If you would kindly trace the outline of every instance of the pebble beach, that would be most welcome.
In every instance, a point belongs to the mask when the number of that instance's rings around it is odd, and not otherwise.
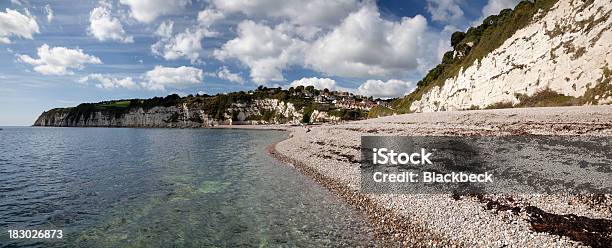
[[[289,138],[270,147],[270,154],[296,168],[367,214],[378,232],[379,238],[392,245],[405,246],[536,247],[609,247],[612,239],[612,197],[608,195],[597,196],[549,195],[517,194],[513,195],[475,195],[455,196],[448,194],[366,194],[360,192],[360,173],[359,169],[360,151],[360,137],[369,135],[384,136],[403,136],[418,135],[422,136],[509,135],[579,135],[612,136],[612,106],[581,106],[577,107],[527,108],[406,114],[332,125],[328,124],[306,127],[278,126],[251,126],[242,128],[284,129],[290,131]]]

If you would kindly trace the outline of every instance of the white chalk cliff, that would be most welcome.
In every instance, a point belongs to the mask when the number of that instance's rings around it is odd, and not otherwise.
[[[469,109],[475,107],[483,108],[495,103],[508,102],[516,104],[520,101],[515,94],[525,94],[530,96],[539,91],[549,89],[567,96],[581,97],[589,90],[601,83],[610,83],[610,68],[612,68],[612,21],[611,17],[612,3],[608,0],[559,0],[547,13],[541,12],[535,15],[531,23],[516,32],[499,47],[480,60],[461,70],[457,76],[446,80],[441,87],[435,86],[423,94],[420,100],[412,102],[410,110],[416,112],[427,112]],[[612,104],[612,94],[608,92],[595,96],[598,104]]]
[[[303,117],[303,110],[297,110],[292,103],[283,102],[276,99],[258,99],[248,104],[244,103],[235,103],[223,113],[223,118],[216,118],[196,105],[190,107],[184,103],[177,106],[156,106],[149,109],[137,108],[132,108],[125,112],[115,113],[107,111],[72,112],[68,109],[56,109],[45,112],[38,117],[33,126],[55,126],[78,127],[161,127],[168,128],[179,127],[184,128],[207,127],[219,125],[244,124],[272,124],[288,123],[295,124],[300,123]],[[272,113],[270,119],[261,118],[267,113]]]

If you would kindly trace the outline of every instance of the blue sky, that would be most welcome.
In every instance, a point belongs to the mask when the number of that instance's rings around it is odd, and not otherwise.
[[[52,1],[17,0],[0,0],[0,125],[30,125],[41,112],[50,108],[74,106],[82,102],[95,102],[115,99],[146,98],[171,94],[217,93],[252,89],[259,85],[288,87],[292,85],[305,84],[385,98],[401,96],[411,91],[416,83],[429,69],[440,61],[441,54],[449,49],[449,38],[453,31],[466,29],[488,15],[516,4],[517,0],[404,0],[376,1],[342,0],[266,0],[260,1],[230,0],[121,0],[87,1],[56,0]]]

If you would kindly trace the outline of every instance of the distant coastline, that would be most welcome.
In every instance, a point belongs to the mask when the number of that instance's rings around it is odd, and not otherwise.
[[[138,99],[118,100],[95,103],[85,103],[69,108],[57,108],[46,111],[39,116],[33,126],[91,127],[152,127],[175,128],[189,128],[210,127],[222,125],[290,124],[333,123],[351,120],[367,119],[369,109],[387,102],[386,101],[339,91],[319,90],[311,86],[299,86],[286,89],[261,87],[251,91],[212,95],[192,95],[181,97],[175,94],[164,97],[157,97],[149,99]]]

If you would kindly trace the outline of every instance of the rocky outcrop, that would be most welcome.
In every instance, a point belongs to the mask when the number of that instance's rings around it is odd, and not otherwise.
[[[311,120],[314,122],[337,122],[341,121],[341,118],[339,117],[330,115],[328,112],[315,110],[311,113],[310,121]]]
[[[209,127],[223,124],[227,125],[246,124],[275,124],[288,123],[295,124],[300,123],[303,117],[302,111],[295,108],[293,104],[273,99],[261,99],[246,103],[234,103],[224,111],[222,118],[216,118],[198,105],[189,105],[185,103],[181,103],[174,106],[158,106],[147,109],[140,107],[132,108],[122,111],[101,110],[89,111],[80,111],[76,108],[52,109],[41,114],[35,122],[34,126],[92,127],[158,127],[171,128],[175,127],[182,128]],[[322,116],[317,116],[317,121],[328,121]]]
[[[503,102],[516,105],[520,102],[519,95],[531,96],[543,90],[548,89],[567,96],[586,98],[584,104],[612,104],[612,95],[610,83],[612,63],[612,20],[611,16],[612,6],[609,0],[560,0],[546,13],[537,13],[530,24],[516,32],[499,47],[466,68],[461,68],[457,76],[445,80],[442,86],[434,86],[410,105],[410,112],[426,112],[480,108]],[[459,52],[453,56],[462,56]]]
[[[286,123],[297,124],[301,121],[303,116],[302,111],[298,111],[293,104],[281,101],[277,99],[263,99],[259,100],[255,100],[252,104],[236,103],[226,112],[225,118],[229,120],[229,124],[277,124]]]

